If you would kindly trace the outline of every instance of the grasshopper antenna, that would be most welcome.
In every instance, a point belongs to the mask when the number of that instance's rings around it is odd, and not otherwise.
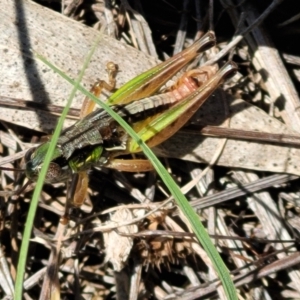
[[[0,167],[0,170],[9,171],[24,172],[25,172],[25,169],[10,168],[6,167]]]

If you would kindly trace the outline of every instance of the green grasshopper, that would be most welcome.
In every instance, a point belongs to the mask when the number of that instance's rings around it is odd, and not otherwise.
[[[156,93],[166,82],[191,61],[202,51],[215,44],[215,38],[213,33],[209,32],[185,50],[164,62],[134,78],[111,95],[107,102],[119,115],[129,122],[140,138],[151,147],[158,145],[178,131],[191,117],[221,83],[236,70],[235,64],[231,62],[226,63],[218,72],[211,67],[201,68],[184,73],[175,85],[162,92]],[[150,163],[143,160],[122,160],[115,158],[121,155],[140,152],[141,150],[135,141],[131,139],[123,129],[106,111],[99,109],[92,112],[92,105],[86,104],[81,114],[83,118],[62,132],[52,157],[46,178],[46,183],[52,183],[64,181],[73,176],[75,184],[70,198],[73,205],[80,206],[83,202],[87,191],[88,183],[86,171],[93,166],[109,167],[124,171],[139,172],[151,169]],[[30,150],[25,155],[26,166],[25,170],[26,176],[33,181],[38,178],[50,141]],[[105,88],[110,90],[114,89],[116,70],[114,65],[110,63],[109,72],[109,85],[102,80],[91,90],[98,95]]]

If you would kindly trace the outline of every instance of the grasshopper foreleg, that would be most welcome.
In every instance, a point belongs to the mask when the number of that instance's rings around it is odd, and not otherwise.
[[[68,189],[67,196],[67,204],[65,210],[65,214],[63,218],[64,222],[68,218],[69,212],[70,207],[80,207],[83,203],[87,195],[88,183],[88,176],[86,171],[81,171],[73,174],[71,183]],[[118,71],[118,66],[112,62],[108,62],[106,66],[106,70],[108,73],[108,82],[102,80],[98,80],[93,86],[90,92],[98,98],[103,90],[103,89],[111,92],[115,90],[116,80],[115,78]],[[87,115],[92,112],[95,106],[95,102],[91,101],[87,96],[83,103],[80,114],[81,119]]]

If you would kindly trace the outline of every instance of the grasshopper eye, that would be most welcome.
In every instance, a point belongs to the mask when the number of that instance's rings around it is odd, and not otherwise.
[[[24,157],[26,165],[25,170],[26,176],[32,180],[36,180],[38,177],[39,172],[41,168],[41,165],[36,161],[35,160],[37,147],[33,147],[35,148],[30,148],[26,153]],[[60,177],[61,175],[61,168],[57,163],[51,162],[46,176],[46,182],[51,182],[55,181],[55,179]]]
[[[25,163],[26,164],[25,169],[25,173],[28,178],[32,180],[36,180],[37,176],[36,166],[34,165],[33,160],[33,155],[36,150],[36,147],[32,148],[30,148],[26,153],[24,157]]]
[[[62,176],[62,169],[59,164],[55,163],[56,162],[51,162],[49,165],[49,167],[46,176],[46,182],[50,183],[58,181],[56,180]]]
[[[26,153],[24,157],[25,161],[25,163],[26,163],[33,159],[32,155],[35,151],[37,148],[35,147],[31,148],[26,152]]]

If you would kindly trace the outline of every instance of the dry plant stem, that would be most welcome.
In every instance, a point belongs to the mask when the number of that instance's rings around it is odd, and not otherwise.
[[[224,247],[227,249],[233,249],[228,251],[231,258],[237,269],[240,269],[242,274],[244,274],[250,270],[252,270],[256,267],[253,265],[246,266],[246,261],[252,262],[253,258],[249,256],[243,244],[244,241],[234,238],[236,234],[235,234],[231,228],[227,225],[225,219],[226,213],[222,211],[218,213],[217,228],[218,226],[218,233],[225,236],[229,238],[224,240],[222,239],[218,239],[218,243],[222,248]],[[248,267],[245,269],[243,268],[247,266]],[[231,240],[230,237],[234,237]]]
[[[168,237],[195,238],[195,235],[192,233],[184,231],[177,232],[173,227],[172,230],[149,230],[141,231],[137,233],[125,233],[121,232],[116,229],[118,235],[126,237],[139,237],[137,238],[146,237]],[[232,234],[221,235],[219,234],[210,234],[211,238],[217,240],[233,240],[245,242],[258,242],[262,244],[276,243],[294,245],[294,243],[298,241],[297,239],[282,240],[276,239],[275,240],[269,239],[250,237],[243,237],[237,236],[232,231]],[[269,254],[269,256],[264,256],[259,260],[266,260],[271,257],[275,255],[284,251],[287,251],[293,247],[289,246],[282,249]],[[235,273],[239,272],[239,269],[232,272]],[[251,261],[251,259],[244,259],[247,261]],[[128,209],[131,205],[126,205]],[[175,211],[174,215],[178,215]],[[168,226],[171,227],[166,220]]]
[[[0,165],[4,165],[10,162],[12,162],[21,158],[23,158],[25,154],[28,150],[27,148],[26,150],[24,150],[9,156],[3,157],[0,158]]]
[[[48,104],[45,108],[45,104],[26,100],[9,97],[1,96],[0,94],[0,105],[1,107],[5,107],[13,109],[29,111],[40,112],[44,114],[47,114],[55,116],[60,116],[62,112],[63,108],[62,106]],[[75,108],[71,108],[68,112],[68,118],[76,120],[78,120],[80,110]]]
[[[278,23],[278,28],[283,27],[292,23],[300,19],[300,13],[299,13],[295,15],[289,19],[279,24]]]
[[[135,199],[141,203],[143,203],[147,197],[139,190],[141,189],[134,188],[127,178],[126,177],[126,172],[125,174],[121,172],[117,172],[113,174],[116,180],[116,182],[120,182],[120,183],[124,189],[125,188],[128,192],[129,190],[129,195],[130,195]]]
[[[198,277],[197,276],[197,275],[193,269],[194,268],[192,268],[188,266],[184,266],[183,269],[184,273],[189,280],[191,285],[191,286],[195,286],[195,287],[200,285],[200,281]]]
[[[298,265],[300,262],[300,253],[296,252],[290,256],[280,260],[267,265],[263,267],[258,270],[253,270],[246,276],[243,274],[234,277],[234,280],[236,287],[243,286],[250,283],[254,282],[257,280],[270,275],[279,271]],[[212,293],[216,290],[218,283],[214,283],[206,287],[201,286],[197,289],[193,288],[188,289],[182,294],[177,293],[176,295],[174,294],[169,295],[166,299],[176,299],[189,300],[196,299],[200,297],[203,297]]]
[[[4,254],[2,249],[2,245],[0,243],[0,284],[2,288],[2,289],[7,297],[13,297],[14,290],[14,286],[12,278],[10,272],[5,255]]]
[[[107,31],[106,29],[107,35],[108,35],[112,37],[116,38],[117,30],[117,26],[114,21],[114,18],[112,10],[111,1],[105,0],[104,11],[104,13],[106,21],[106,25]]]
[[[114,276],[116,284],[116,286],[117,292],[116,290],[117,298],[119,300],[125,300],[130,299],[132,298],[128,298],[129,294],[130,277],[129,276],[128,271],[128,267],[124,267],[120,272],[114,272]],[[137,299],[135,298],[134,298],[132,299]]]
[[[166,297],[167,297],[169,293],[167,293],[164,289],[163,290],[160,286],[156,285],[153,290],[154,290],[153,293],[155,298],[158,299],[166,299]]]
[[[197,32],[195,38],[196,39],[200,38],[204,33],[203,30],[203,23],[204,23],[202,18],[201,9],[201,0],[195,0],[194,2],[196,14],[197,26]]]
[[[147,202],[153,203],[154,201],[156,189],[155,190],[157,179],[157,174],[154,172],[150,172],[148,175],[147,186],[144,193],[145,194],[145,198],[143,201],[143,203],[149,203]]]
[[[299,178],[298,176],[282,174],[273,175],[251,182],[252,183],[247,183],[235,188],[231,188],[213,195],[207,196],[202,198],[198,200],[194,200],[190,202],[195,209],[199,209],[207,207],[228,201],[232,199],[256,192],[267,188],[285,183]]]
[[[237,36],[232,39],[233,40],[213,58],[206,62],[204,65],[208,65],[216,63],[217,61],[231,51],[231,49],[235,47],[245,36],[245,35],[251,31],[261,23],[262,23],[265,18],[276,8],[276,6],[280,4],[283,0],[274,0],[268,8],[255,20],[251,24],[251,25],[244,30]],[[228,6],[227,1],[224,0],[220,2],[222,2],[224,7],[227,8]]]
[[[188,23],[187,16],[187,11],[190,0],[184,0],[182,6],[183,6],[182,10],[180,23],[179,26],[176,37],[175,46],[174,45],[173,55],[174,55],[182,51],[186,35],[187,21]]]
[[[139,46],[140,50],[144,53],[149,54],[154,57],[157,57],[157,55],[153,41],[151,37],[151,31],[147,23],[144,18],[140,13],[133,9],[132,9],[127,0],[122,0],[122,4],[124,7],[126,11],[127,18],[131,28],[133,41],[137,49],[137,45]],[[130,18],[132,14],[133,18]],[[136,3],[138,5],[139,3],[140,2]]]
[[[251,36],[246,36],[247,40],[254,54],[253,62],[257,70],[263,74],[263,77],[266,77],[265,83],[269,94],[273,103],[278,102],[280,106],[284,107],[284,110],[280,113],[285,123],[291,128],[300,132],[300,121],[299,102],[299,98],[294,86],[286,69],[278,52],[275,48],[266,31],[262,26],[256,28],[252,31],[252,35],[255,42],[251,44]],[[248,3],[241,6],[247,11],[246,20],[250,23],[258,16],[251,4]]]
[[[141,263],[138,259],[134,259],[134,264],[132,269],[133,271],[131,276],[130,285],[130,291],[128,300],[129,299],[138,299],[138,296],[140,291],[140,287],[142,282],[141,277],[142,279],[142,271],[143,267]]]
[[[215,178],[215,174],[213,169],[210,169],[207,173],[205,177],[200,181],[198,183],[196,186],[198,192],[202,197],[203,195],[204,194],[211,195],[215,193],[215,186],[214,182]],[[206,218],[207,222],[207,231],[210,235],[216,233],[216,216],[217,212],[215,207],[209,207],[200,212],[199,213]],[[207,281],[210,282],[216,279],[217,279],[214,272],[210,269],[207,275],[201,275],[207,277]],[[218,289],[218,295],[220,299],[224,298],[224,294],[221,288],[219,286]],[[215,245],[216,247],[216,242]]]
[[[55,294],[60,295],[60,286],[58,276],[58,272],[60,264],[60,256],[62,244],[62,241],[65,239],[66,225],[60,222],[59,223],[56,234],[54,240],[56,241],[55,246],[51,246],[51,251],[48,263],[47,271],[46,271],[40,295],[40,300],[45,299],[50,299],[50,295],[54,295]]]
[[[285,269],[295,267],[300,263],[300,252],[296,252],[296,253],[289,255],[291,256],[286,257],[267,265],[263,267],[258,270],[252,272],[246,277],[242,275],[238,276],[237,277],[235,281],[236,282],[236,286],[242,286],[253,281],[264,277]],[[241,278],[240,280],[238,279]]]
[[[47,270],[47,267],[44,267],[35,273],[30,277],[25,280],[23,285],[24,287],[24,291],[29,290],[35,286],[35,285],[40,284],[40,279],[44,277]]]
[[[265,192],[256,193],[252,196],[247,198],[249,206],[253,211],[259,220],[266,235],[272,239],[291,239],[285,224],[282,219],[280,213],[277,208],[277,206],[272,198],[269,193],[265,191]],[[300,274],[299,270],[295,269],[293,270],[289,270],[288,273],[291,279],[292,279],[290,285],[292,288],[300,292]],[[257,180],[258,176],[256,174],[248,172],[237,172],[237,174],[240,179],[242,183]],[[278,250],[280,250],[284,247],[278,243],[272,246]],[[279,260],[280,259],[288,255],[284,253],[278,255]],[[297,251],[294,247],[291,251]],[[288,247],[288,245],[283,246]]]
[[[207,217],[207,230],[209,234],[211,234],[216,233],[217,217],[218,211],[214,206],[207,208],[203,211],[202,215],[206,215]],[[214,187],[214,182],[215,178],[213,169],[210,168],[210,169],[206,176],[206,185],[209,186]],[[224,291],[220,286],[218,287],[217,288],[218,298],[222,299],[226,299],[226,294],[225,296]],[[208,281],[210,282],[218,278],[216,276],[212,270],[209,270],[208,275]],[[225,146],[226,140],[227,139],[221,139],[220,142],[220,151]],[[211,195],[215,193],[215,190],[216,189],[212,188],[208,191],[207,195]],[[230,119],[229,118],[227,122],[229,126],[230,120]],[[216,239],[214,245],[217,246],[217,241]],[[218,156],[214,155],[215,158],[217,159]]]
[[[62,4],[61,7],[62,11],[61,12],[62,14],[70,17],[72,16],[71,14],[76,10],[78,6],[78,2],[76,1],[67,1],[70,3],[66,4],[65,5],[66,0],[62,0]]]
[[[245,130],[237,129],[223,127],[209,126],[209,125],[199,130],[202,135],[213,136],[225,137],[235,139],[242,139],[256,141],[260,141],[268,143],[274,143],[299,146],[300,144],[300,135],[279,134],[275,133],[262,132]],[[185,132],[189,132],[188,128]]]
[[[74,278],[75,276],[74,280],[75,284],[74,282],[74,294],[76,295],[80,295],[81,291],[80,280],[79,281],[80,275],[79,259],[77,257],[74,262]]]
[[[213,28],[213,23],[214,17],[213,19],[214,5],[213,0],[209,0],[209,5],[208,9],[209,17],[208,16],[209,20],[209,30],[212,30],[213,32],[214,26]]]
[[[142,34],[143,32],[143,38],[147,47],[147,53],[153,57],[158,58],[157,51],[156,53],[156,48],[154,42],[152,38],[152,33],[147,21],[145,19],[143,16],[143,11],[142,6],[140,0],[139,1],[135,1],[135,5],[136,5],[139,11],[138,15],[133,14],[138,21],[141,28]]]
[[[208,217],[207,222],[207,229],[209,234],[215,233],[217,228],[219,227],[217,223],[217,218],[220,212],[214,207],[210,207],[204,210],[206,211]],[[220,287],[222,286],[218,286],[217,289],[218,295],[220,299],[226,299],[226,295],[224,294],[224,290]],[[216,277],[210,269],[209,276],[210,281],[211,281],[217,278]],[[231,241],[223,241],[224,245],[225,244]],[[225,146],[226,140],[227,139],[224,140],[223,138],[223,142]],[[217,243],[214,244],[217,246]]]
[[[299,105],[299,99],[296,91],[278,53],[263,27],[258,25],[257,21],[266,17],[282,0],[278,1],[273,1],[269,7],[262,15],[258,16],[255,12],[255,10],[249,2],[243,4],[242,7],[245,12],[245,17],[248,23],[252,25],[248,26],[252,29],[251,35],[246,35],[243,33],[254,54],[253,63],[255,67],[266,79],[265,84],[273,103],[278,100],[283,102],[282,105],[285,109],[282,114],[282,117],[287,125],[291,128],[298,131],[300,130],[300,114],[298,109]],[[240,13],[230,7],[229,13],[236,27],[238,23],[238,17]],[[230,6],[233,7],[232,2],[229,0],[222,2],[225,8]],[[253,23],[257,26],[253,29]],[[247,27],[246,32],[250,31]]]
[[[95,228],[87,230],[82,231],[79,235],[86,234],[91,234],[95,232],[105,232],[110,231],[114,229],[116,229],[122,226],[127,226],[136,224],[141,221],[143,221],[146,217],[150,216],[157,211],[158,211],[167,205],[172,200],[167,200],[157,205],[155,204],[154,206],[150,205],[146,205],[145,209],[149,210],[149,206],[151,210],[140,217],[137,217],[132,219],[128,221],[124,221],[116,223],[110,223],[98,226]],[[126,208],[131,207],[127,205],[123,206],[122,206],[108,210],[106,210],[106,214],[109,211],[119,210],[125,207]],[[143,206],[139,205],[137,208],[141,209]],[[105,213],[103,212],[102,211],[101,215]],[[78,235],[74,235],[74,237],[76,236]]]
[[[292,55],[287,53],[283,53],[283,56],[286,62],[290,64],[297,65],[295,66],[300,66],[300,57],[298,56]]]
[[[11,139],[15,142],[16,142],[17,146],[18,144],[19,146],[22,150],[26,150],[27,149],[24,145],[24,144],[15,134],[6,124],[2,122],[2,124],[7,130],[9,134]],[[1,137],[1,131],[0,133],[0,139]]]
[[[249,256],[244,245],[247,242],[233,238],[229,239],[222,240],[224,239],[217,239],[218,245],[222,248],[228,249],[228,254],[230,255],[232,263],[236,265],[235,271],[238,271],[234,274],[244,274],[244,276],[252,270],[256,269],[255,263],[251,264],[246,262],[252,262],[254,257]],[[235,235],[231,227],[229,227],[225,220],[227,216],[225,212],[218,210],[218,217],[217,221],[218,233],[224,235],[228,237]],[[263,285],[259,288],[264,288]]]

